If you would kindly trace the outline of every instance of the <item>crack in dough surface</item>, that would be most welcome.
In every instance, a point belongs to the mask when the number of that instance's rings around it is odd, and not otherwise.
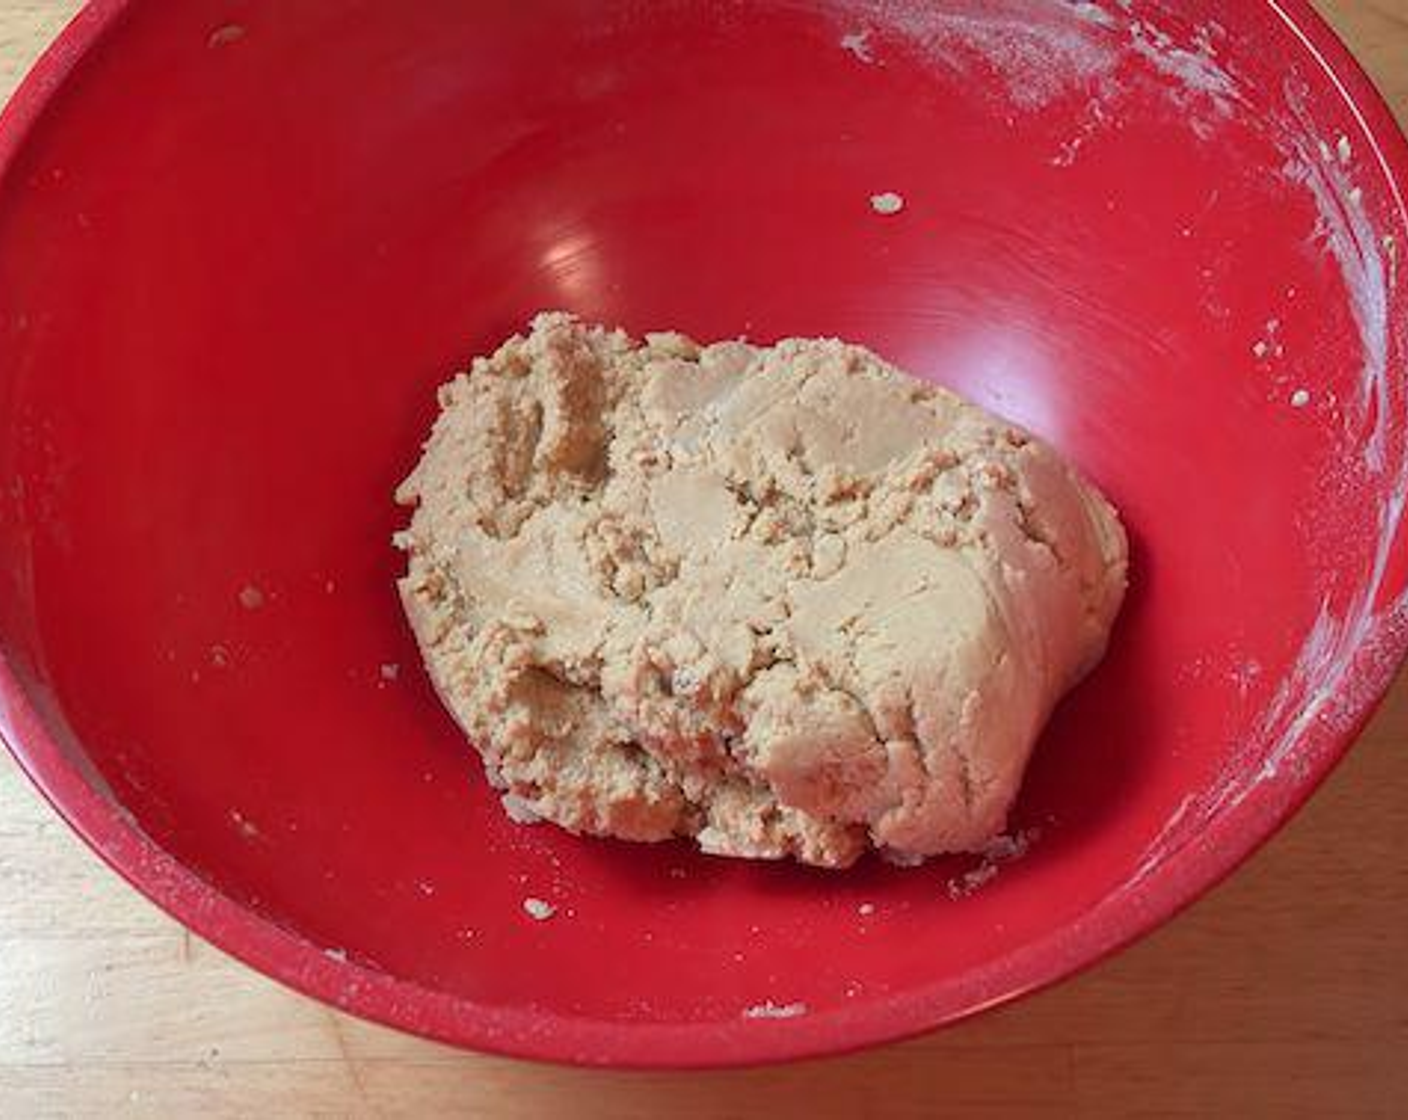
[[[1002,830],[1033,744],[1056,702],[1101,656],[1126,587],[1127,539],[1110,504],[1044,444],[942,389],[915,381],[863,348],[832,340],[785,340],[767,349],[733,341],[704,346],[674,332],[632,337],[548,312],[439,391],[440,411],[420,462],[396,496],[415,511],[397,541],[409,557],[400,595],[439,695],[482,755],[489,779],[529,813],[576,832],[651,841],[686,835],[710,853],[846,867],[870,847],[905,864],[939,853],[977,850]]]

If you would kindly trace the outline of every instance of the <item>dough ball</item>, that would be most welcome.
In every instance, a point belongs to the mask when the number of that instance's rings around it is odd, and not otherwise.
[[[397,494],[415,512],[398,541],[409,557],[400,592],[430,675],[446,705],[482,755],[489,779],[532,813],[575,832],[650,841],[689,836],[710,853],[844,867],[871,848],[902,862],[981,847],[1002,830],[1032,747],[1055,703],[1101,656],[1126,587],[1127,539],[1110,504],[1046,445],[944,390],[910,378],[865,349],[833,340],[787,340],[766,348],[731,341],[702,346],[677,333],[632,337],[550,312],[440,390],[440,412],[419,464]]]

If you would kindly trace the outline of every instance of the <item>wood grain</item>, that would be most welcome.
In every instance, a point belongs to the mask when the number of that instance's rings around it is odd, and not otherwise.
[[[1169,926],[1116,959],[1057,989],[953,1030],[849,1058],[765,1070],[699,1075],[610,1074],[535,1066],[459,1053],[346,1018],[279,988],[191,936],[107,871],[40,802],[5,755],[0,761],[0,1116],[465,1116],[634,1120],[748,1117],[1117,1116],[1402,1116],[1408,1104],[1408,751],[1408,683],[1402,680],[1357,749],[1297,820],[1232,880]],[[1321,5],[1400,112],[1408,118],[1408,0],[1327,0]],[[8,89],[76,6],[75,0],[0,0],[0,93]]]

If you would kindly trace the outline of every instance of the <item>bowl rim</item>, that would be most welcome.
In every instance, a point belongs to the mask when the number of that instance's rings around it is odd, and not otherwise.
[[[1343,678],[1336,685],[1345,718],[1306,726],[1296,751],[1300,765],[1280,783],[1264,783],[1167,857],[1156,874],[1107,896],[1074,922],[976,970],[874,1002],[784,1019],[679,1024],[623,1023],[479,1004],[346,961],[238,903],[158,847],[120,807],[97,791],[56,739],[6,651],[0,648],[0,735],[20,768],[60,816],[104,862],[160,908],[218,948],[290,989],[360,1017],[426,1038],[499,1055],[576,1065],[647,1069],[735,1067],[839,1054],[923,1034],[1060,982],[1100,962],[1152,931],[1216,886],[1263,845],[1309,798],[1358,739],[1382,702],[1408,653],[1408,626],[1397,626],[1386,611],[1363,633],[1359,648],[1376,651],[1351,688]],[[1408,185],[1408,142],[1382,96],[1344,43],[1307,0],[1263,0],[1304,46],[1357,116],[1391,182]],[[0,114],[0,184],[10,173],[19,152],[72,72],[118,23],[133,0],[88,0],[32,67]],[[1408,556],[1408,541],[1399,540],[1392,551],[1396,561]],[[1398,215],[1408,224],[1401,194]]]

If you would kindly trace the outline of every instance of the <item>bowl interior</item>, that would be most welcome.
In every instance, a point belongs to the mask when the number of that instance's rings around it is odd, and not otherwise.
[[[1403,152],[1382,113],[1365,118],[1311,44],[1328,40],[1300,3],[609,3],[353,4],[334,0],[258,5],[110,3],[101,35],[13,152],[0,191],[0,639],[13,676],[4,718],[20,754],[53,790],[67,766],[179,865],[308,952],[265,967],[365,1011],[355,984],[401,983],[382,1017],[475,1044],[584,1060],[717,1060],[827,1049],[933,1024],[1073,968],[1203,886],[1260,839],[1337,753],[1392,669],[1404,575],[1403,309],[1396,268],[1407,230],[1390,166]],[[634,847],[511,825],[425,679],[395,596],[393,487],[415,461],[439,382],[546,307],[634,329],[681,328],[704,338],[839,334],[1026,424],[1075,458],[1117,501],[1134,536],[1134,587],[1107,662],[1062,708],[1039,748],[1012,825],[1030,850],[990,871],[971,858],[836,874],[711,860],[677,845]],[[519,1016],[502,1037],[477,1026],[500,1010]],[[548,922],[524,914],[529,896],[558,908]],[[892,191],[904,208],[882,215],[870,200]],[[556,1028],[592,1023],[570,1050]]]

